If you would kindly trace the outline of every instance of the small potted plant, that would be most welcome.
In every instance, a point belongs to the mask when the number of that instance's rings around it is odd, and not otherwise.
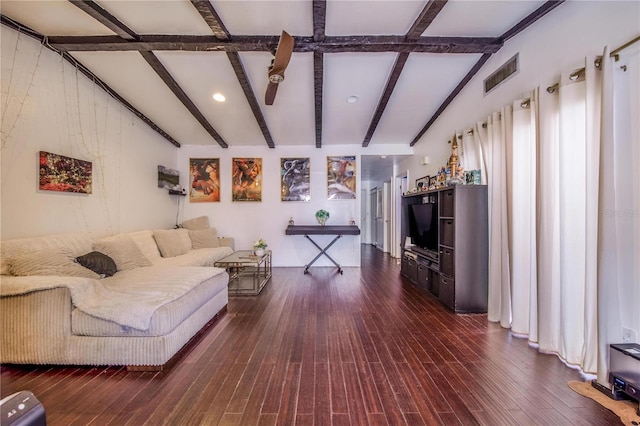
[[[265,253],[265,249],[267,248],[267,244],[265,240],[261,238],[259,240],[255,241],[253,245],[254,253],[257,256],[263,256]]]
[[[329,218],[330,217],[330,213],[323,209],[321,209],[316,212],[315,216],[319,223],[323,226],[324,226],[326,222]]]

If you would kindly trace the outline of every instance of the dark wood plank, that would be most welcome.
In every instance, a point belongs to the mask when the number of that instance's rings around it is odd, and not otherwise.
[[[280,36],[268,35],[235,35],[229,40],[221,40],[214,36],[202,35],[162,35],[140,35],[138,40],[129,41],[116,36],[52,36],[48,38],[51,46],[63,51],[170,51],[174,50],[239,52],[244,51],[273,51],[277,46]],[[372,53],[383,52],[414,53],[495,53],[502,47],[503,43],[499,37],[453,37],[425,36],[408,40],[405,36],[383,35],[327,36],[321,41],[315,41],[312,36],[294,36],[295,40],[294,52],[310,52],[333,53],[360,52]]]
[[[124,39],[131,40],[137,39],[137,34],[132,30],[107,11],[101,7],[94,1],[82,0],[70,0],[71,3],[95,19],[103,25]]]
[[[223,148],[228,148],[228,144],[224,140],[220,134],[216,131],[193,102],[179,85],[160,61],[152,52],[146,51],[141,51],[140,53],[147,62],[185,107],[218,144]]]
[[[448,0],[429,0],[412,26],[405,36],[409,39],[413,39],[419,37],[429,26],[444,7]]]
[[[224,40],[228,40],[230,36],[228,31],[215,9],[209,0],[192,0],[190,1],[208,25],[214,35],[219,39]]]
[[[165,373],[128,372],[121,367],[66,367],[1,365],[0,390],[2,398],[21,389],[31,390],[45,406],[49,425],[130,425],[147,424],[268,425],[285,424],[342,425],[368,424],[429,425],[471,424],[490,425],[577,424],[604,425],[620,423],[616,416],[589,399],[576,395],[567,385],[568,380],[580,380],[579,373],[565,366],[553,355],[540,354],[524,339],[514,338],[509,331],[486,321],[486,315],[455,315],[423,291],[400,277],[397,263],[371,246],[362,246],[362,268],[345,268],[342,276],[332,268],[312,268],[310,274],[302,274],[303,268],[274,268],[273,278],[259,296],[230,298],[227,312],[175,366]]]
[[[239,56],[238,52],[227,52],[228,58],[251,109],[268,146],[275,149],[275,145],[261,110],[260,104],[250,83]],[[265,71],[265,79],[267,79],[267,74]]]

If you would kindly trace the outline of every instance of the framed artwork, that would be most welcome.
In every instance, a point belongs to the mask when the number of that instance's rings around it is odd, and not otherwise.
[[[171,169],[161,165],[158,165],[158,188],[165,188],[171,190],[180,190],[181,188],[179,184],[179,171],[177,170]]]
[[[470,185],[480,185],[481,183],[481,170],[477,169],[473,170],[465,171],[465,184]]]
[[[232,201],[262,201],[262,158],[232,158]]]
[[[435,188],[437,185],[437,176],[434,175],[429,177],[428,187],[431,188]]]
[[[189,171],[190,179],[189,198],[190,202],[220,202],[220,189],[219,166],[220,162],[219,158],[191,158],[189,161]]]
[[[281,158],[281,201],[310,201],[310,160],[307,156],[306,158]]]
[[[430,177],[428,176],[424,176],[424,177],[417,179],[416,180],[416,187],[418,191],[423,191],[428,190]]]
[[[39,151],[39,190],[92,194],[92,162],[77,159],[43,151]]]
[[[356,199],[356,156],[327,156],[327,180],[328,200],[347,199]]]

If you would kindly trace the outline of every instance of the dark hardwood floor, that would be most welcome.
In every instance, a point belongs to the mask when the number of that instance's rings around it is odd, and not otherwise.
[[[455,315],[443,308],[438,302],[400,277],[397,262],[369,246],[362,246],[362,268],[344,268],[344,275],[337,274],[334,268],[312,268],[307,276],[301,268],[274,268],[273,277],[260,296],[230,298],[228,312],[168,373],[128,372],[123,368],[1,366],[1,397],[20,390],[31,390],[45,407],[49,425],[274,425],[418,425],[422,424],[467,425],[619,425],[618,417],[590,400],[575,394],[567,385],[568,380],[580,380],[579,374],[551,355],[543,355],[481,315]]]

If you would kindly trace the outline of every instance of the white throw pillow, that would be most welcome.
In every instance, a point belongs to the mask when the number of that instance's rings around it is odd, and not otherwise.
[[[177,229],[173,230],[156,230],[153,234],[162,257],[175,257],[186,253],[191,249],[192,245],[188,230],[184,229]]]
[[[219,241],[217,237],[217,232],[215,228],[207,228],[209,229],[195,230],[190,230],[189,235],[191,239],[193,249],[208,248],[216,248],[220,246]]]
[[[202,216],[197,218],[196,218],[185,221],[181,224],[182,228],[190,230],[198,230],[205,229],[209,228],[209,220],[208,216]]]
[[[61,276],[82,277],[100,279],[99,275],[89,269],[84,267],[78,263],[74,262],[72,255],[58,249],[45,249],[43,250],[27,252],[11,256],[8,260],[9,270],[12,275],[19,276]]]
[[[103,240],[99,241],[94,244],[94,250],[105,254],[110,257],[115,261],[118,271],[135,269],[135,268],[147,266],[152,266],[152,264],[144,255],[140,249],[130,237],[122,237],[122,238]]]

